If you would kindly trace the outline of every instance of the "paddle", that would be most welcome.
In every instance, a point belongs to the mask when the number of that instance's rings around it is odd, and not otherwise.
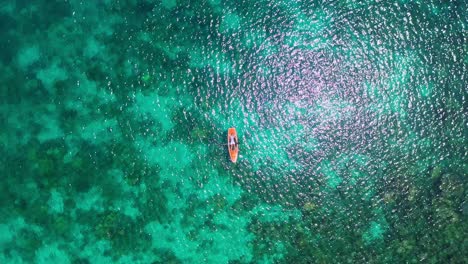
[[[220,143],[217,142],[213,143],[209,143],[207,144],[218,145],[223,146],[230,145],[227,143]],[[237,143],[239,145],[242,143]]]
[[[211,142],[206,144],[218,145],[223,146],[228,145],[228,143],[220,143],[216,141],[212,140],[208,140]]]

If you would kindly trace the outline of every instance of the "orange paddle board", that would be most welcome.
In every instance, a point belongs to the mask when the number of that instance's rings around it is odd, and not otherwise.
[[[238,144],[238,140],[237,133],[235,128],[229,128],[228,131],[228,138],[227,136],[228,142],[228,147],[230,158],[230,160],[234,163],[238,162],[237,161],[239,149]],[[231,144],[233,143],[233,140],[235,144]]]

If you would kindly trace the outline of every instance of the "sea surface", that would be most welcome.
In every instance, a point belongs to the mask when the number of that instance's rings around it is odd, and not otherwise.
[[[196,0],[52,1],[0,0],[0,263],[174,263],[468,263],[468,63],[468,1],[407,0],[385,1]],[[240,157],[236,164],[229,161],[226,140],[228,127],[235,127],[239,135]]]

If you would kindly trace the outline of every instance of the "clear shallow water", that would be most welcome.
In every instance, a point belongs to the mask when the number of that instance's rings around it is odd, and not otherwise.
[[[21,1],[4,1],[0,8],[0,40],[1,118],[4,129],[0,131],[2,165],[0,231],[0,263],[327,263],[466,262],[467,199],[466,34],[466,5],[463,1],[418,3],[414,2],[302,1],[203,2],[165,1],[121,3],[84,4],[77,1],[33,4]],[[224,145],[227,128],[235,126],[239,132],[241,155],[238,165],[229,163]]]

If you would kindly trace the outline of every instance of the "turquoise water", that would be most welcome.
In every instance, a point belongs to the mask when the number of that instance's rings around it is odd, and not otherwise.
[[[145,1],[0,1],[0,117],[0,176],[0,263],[415,263],[468,263],[467,120],[467,3],[463,1],[183,1],[179,0]],[[228,127],[238,128],[241,155],[236,165],[229,162],[225,141]]]

